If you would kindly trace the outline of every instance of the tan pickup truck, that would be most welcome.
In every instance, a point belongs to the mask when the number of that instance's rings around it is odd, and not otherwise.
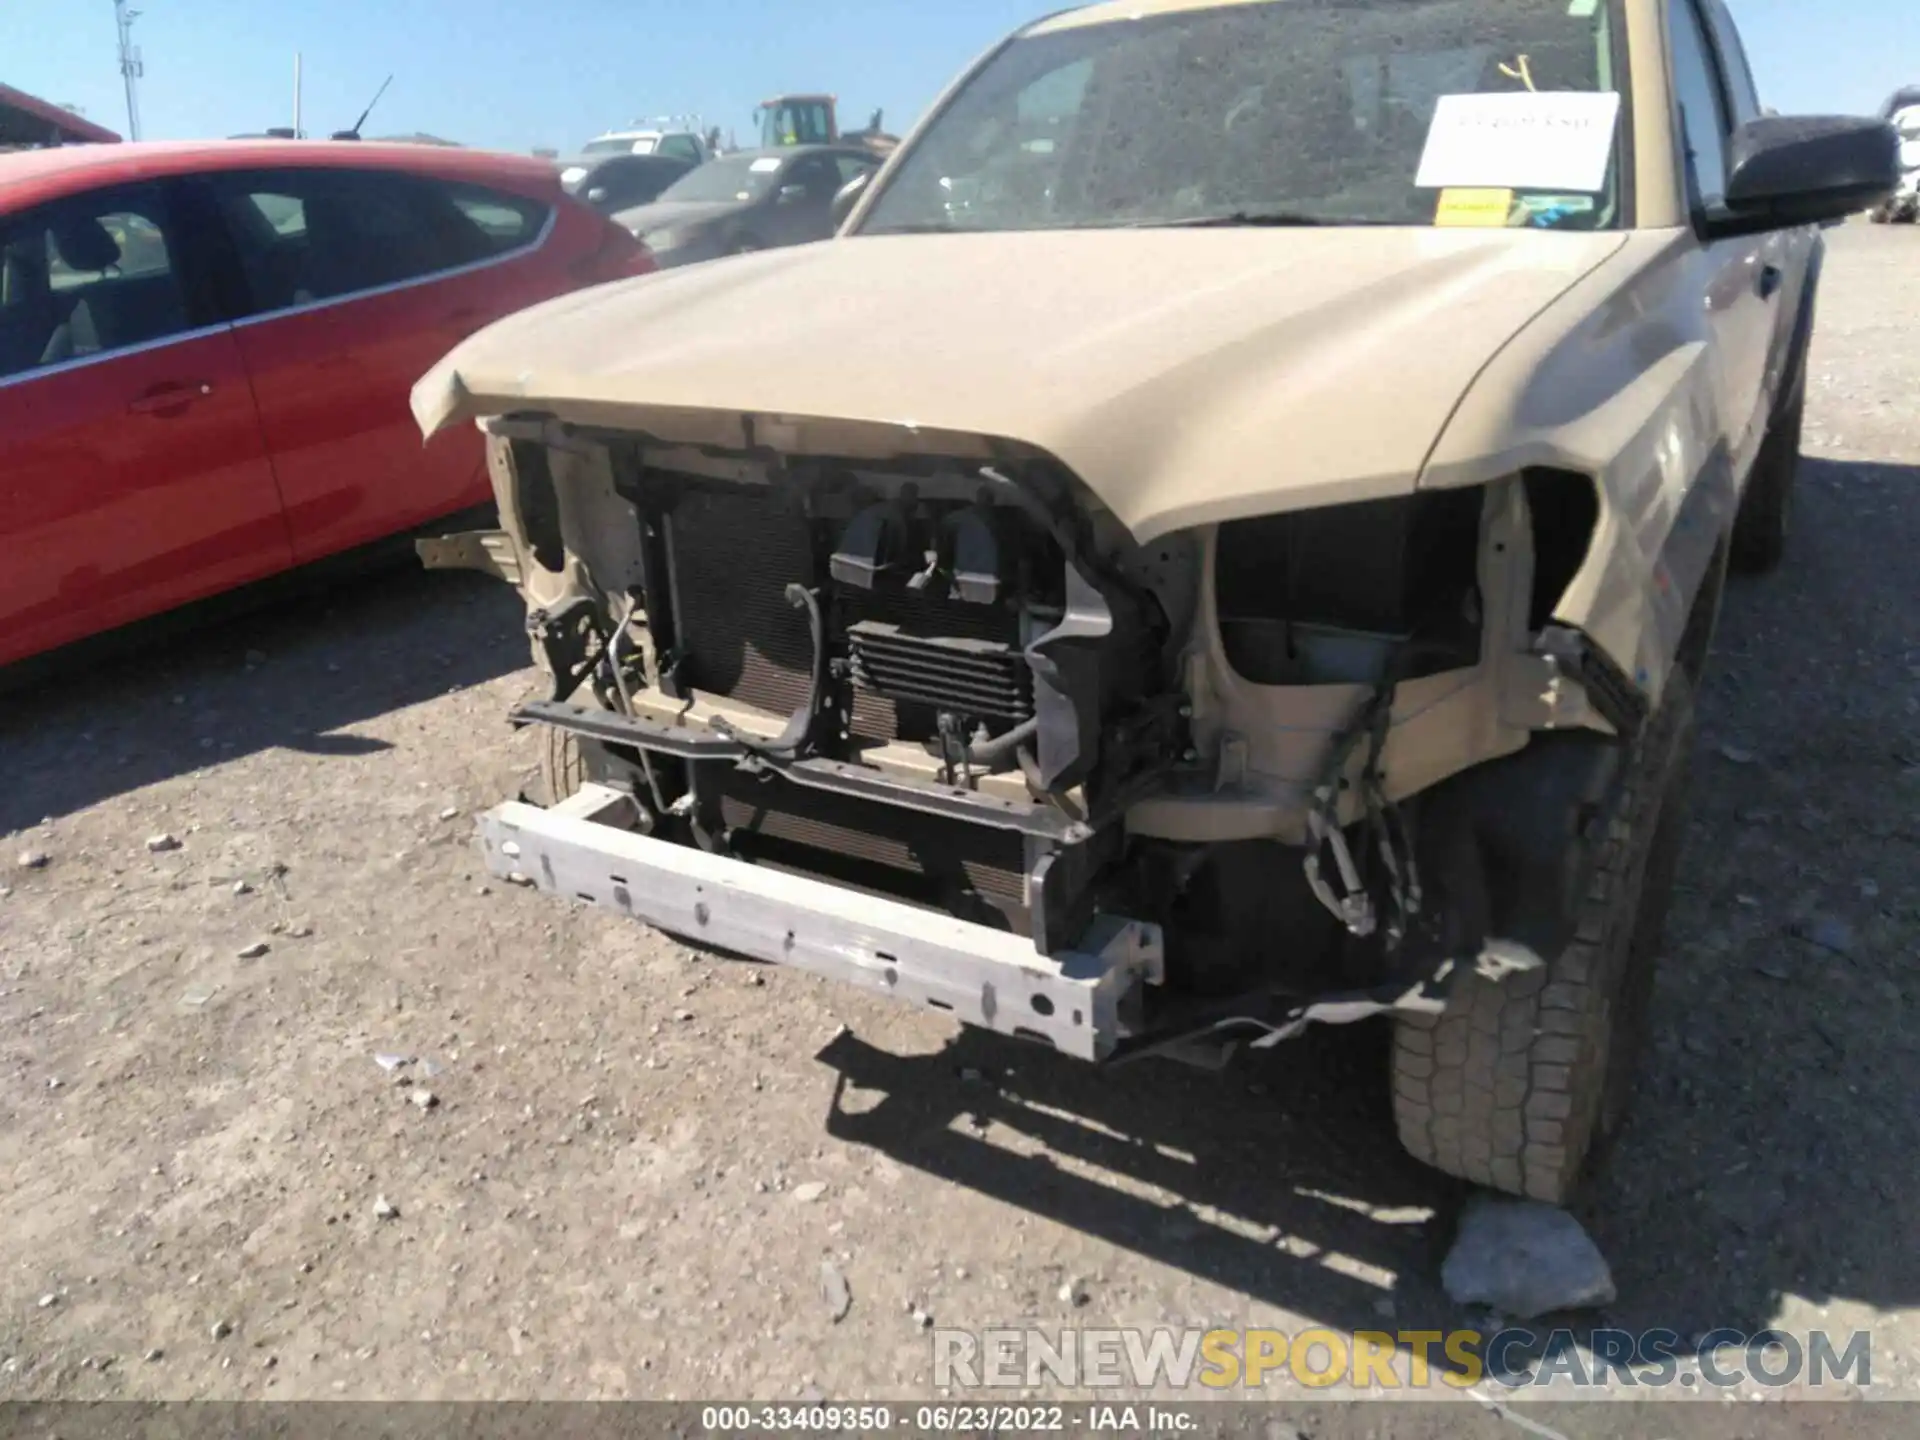
[[[1765,117],[1722,0],[1122,0],[1039,20],[974,63],[871,181],[845,195],[837,238],[588,290],[505,319],[461,345],[416,386],[422,429],[477,422],[488,435],[503,531],[428,543],[429,564],[486,568],[520,587],[551,694],[511,716],[549,734],[551,805],[502,804],[481,821],[491,871],[752,960],[797,966],[1104,1065],[1163,1055],[1206,1064],[1331,1023],[1391,1016],[1399,1134],[1421,1160],[1488,1187],[1560,1201],[1580,1183],[1628,1100],[1680,838],[1693,702],[1729,567],[1769,568],[1786,544],[1824,223],[1877,205],[1896,182],[1894,135],[1878,119]]]

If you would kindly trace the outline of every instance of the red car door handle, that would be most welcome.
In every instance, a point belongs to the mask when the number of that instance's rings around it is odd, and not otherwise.
[[[214,386],[209,382],[175,382],[154,386],[129,403],[129,413],[163,415],[182,413],[193,401],[212,396]]]

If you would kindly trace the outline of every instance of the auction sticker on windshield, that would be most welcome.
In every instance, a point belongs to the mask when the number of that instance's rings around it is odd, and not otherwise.
[[[1507,188],[1597,192],[1604,189],[1620,104],[1618,92],[1526,92],[1447,95],[1438,102],[1415,184],[1421,188]]]
[[[1443,227],[1467,227],[1490,228],[1506,226],[1514,209],[1513,191],[1506,189],[1474,189],[1451,188],[1441,191],[1434,224]]]

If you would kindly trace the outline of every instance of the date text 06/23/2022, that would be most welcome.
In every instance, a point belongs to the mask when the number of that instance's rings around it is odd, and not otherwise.
[[[837,1433],[860,1434],[884,1433],[897,1429],[906,1434],[989,1434],[1086,1432],[1179,1434],[1200,1429],[1201,1417],[1191,1409],[1152,1405],[1112,1404],[1005,1404],[965,1403],[909,1404],[719,1405],[702,1408],[701,1427],[709,1434]]]

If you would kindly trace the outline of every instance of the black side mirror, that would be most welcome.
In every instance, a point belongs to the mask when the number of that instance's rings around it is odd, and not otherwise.
[[[1878,204],[1898,187],[1900,176],[1898,135],[1890,124],[1876,119],[1844,116],[1763,117],[1743,124],[1730,139],[1725,205],[1706,220],[1706,232],[1714,238],[1766,232],[1840,219]]]
[[[831,220],[836,231],[843,225],[872,179],[873,171],[868,169],[848,181],[835,193],[830,208]]]

